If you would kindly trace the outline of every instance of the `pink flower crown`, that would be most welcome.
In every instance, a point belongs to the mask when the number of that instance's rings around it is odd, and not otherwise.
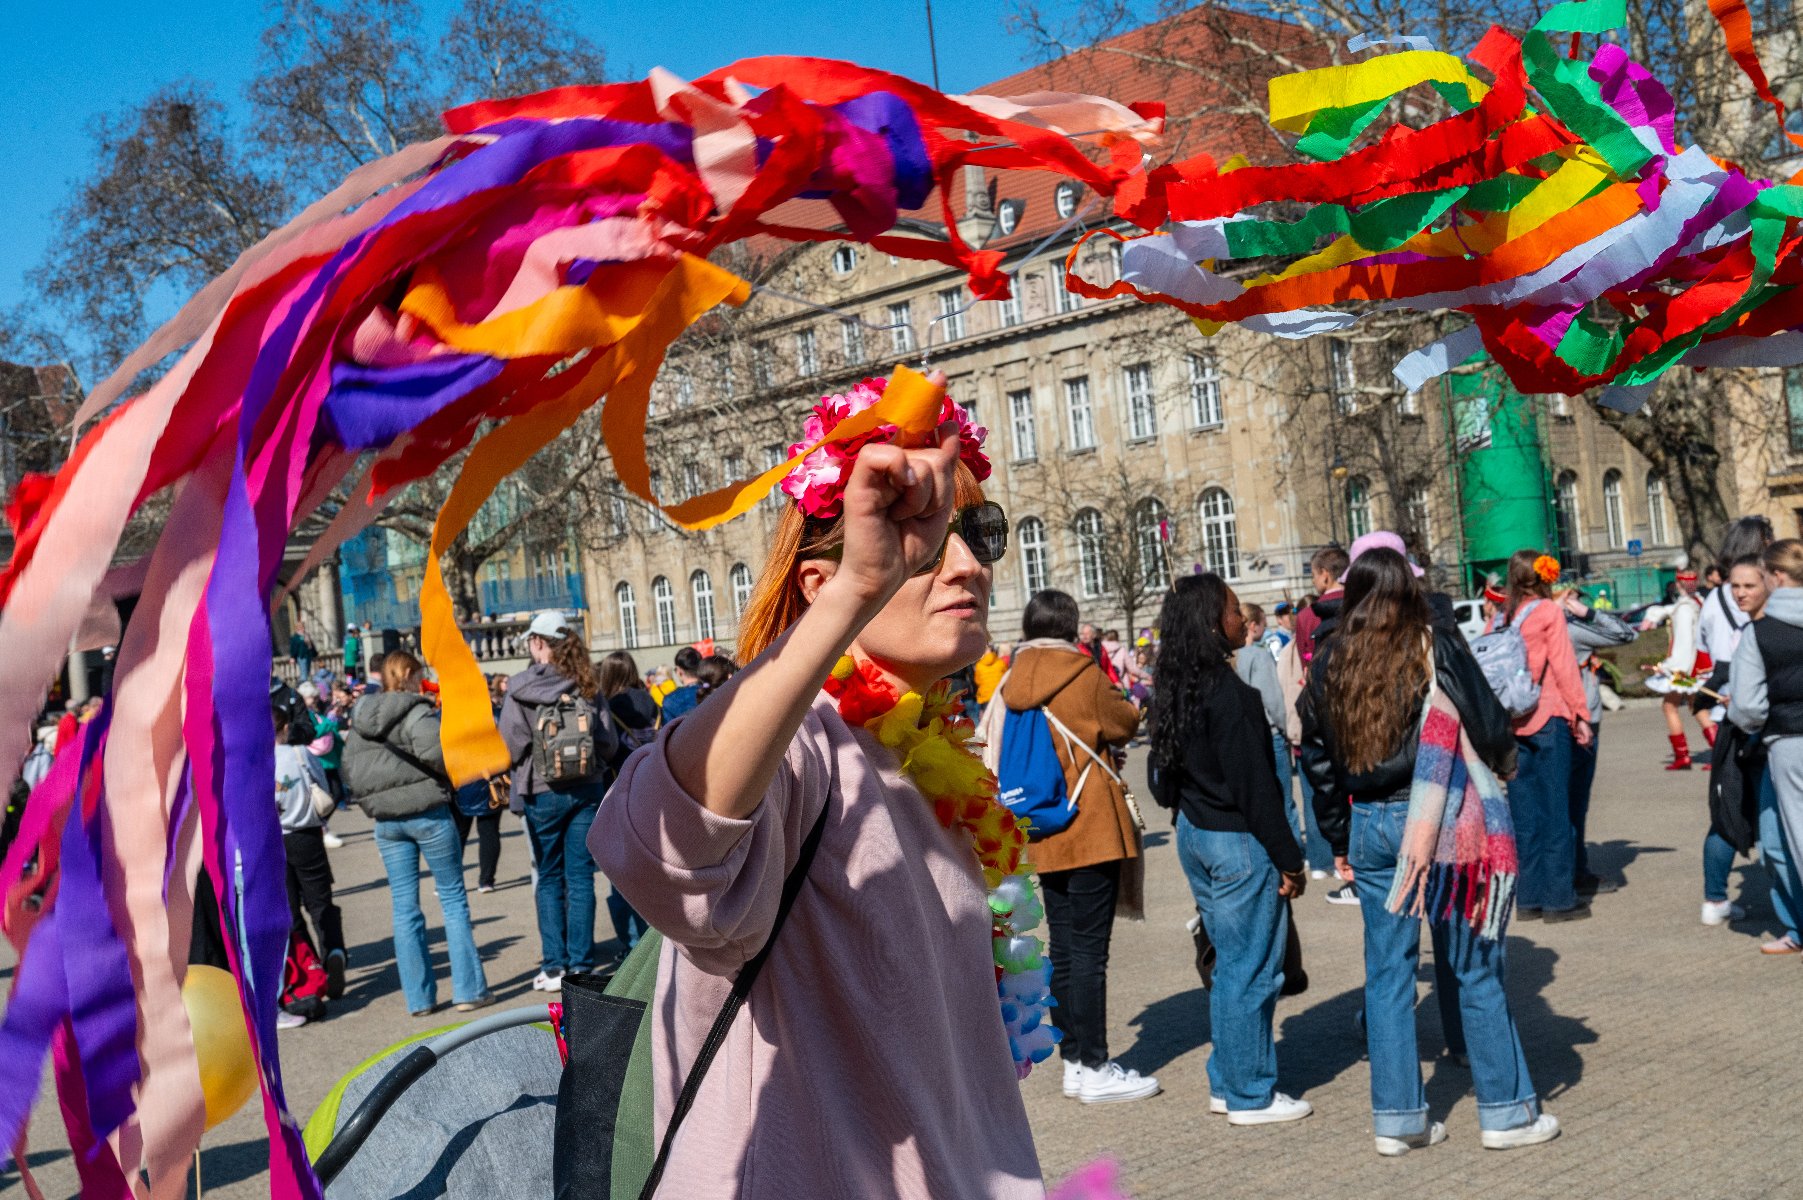
[[[841,515],[844,488],[857,455],[867,444],[892,441],[899,430],[894,425],[883,425],[870,434],[841,443],[829,443],[814,451],[785,476],[780,486],[807,516],[831,519]],[[823,396],[805,423],[802,440],[787,448],[791,457],[828,435],[838,423],[875,405],[882,397],[888,380],[882,378],[866,378],[846,393]],[[960,458],[980,483],[989,477],[992,465],[982,449],[989,430],[972,422],[967,412],[947,396],[940,415],[939,422],[956,421],[960,438]]]

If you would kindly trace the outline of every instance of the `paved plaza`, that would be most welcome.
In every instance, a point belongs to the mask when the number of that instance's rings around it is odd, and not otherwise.
[[[1087,1107],[1061,1097],[1057,1070],[1041,1069],[1024,1085],[1043,1163],[1051,1179],[1101,1155],[1119,1159],[1127,1192],[1139,1200],[1178,1197],[1560,1198],[1655,1197],[1803,1197],[1803,1166],[1791,1156],[1803,1117],[1796,1063],[1803,1040],[1803,962],[1756,953],[1772,927],[1760,868],[1739,862],[1732,887],[1750,918],[1730,928],[1705,928],[1697,921],[1706,774],[1665,774],[1663,725],[1656,709],[1642,706],[1611,716],[1605,724],[1591,833],[1593,867],[1627,885],[1597,902],[1595,919],[1559,925],[1515,924],[1509,935],[1509,989],[1536,1084],[1566,1135],[1548,1146],[1505,1153],[1481,1150],[1468,1072],[1437,1060],[1442,1046],[1434,1004],[1422,1004],[1422,1052],[1432,1116],[1448,1123],[1449,1142],[1393,1161],[1373,1154],[1363,1039],[1356,1027],[1363,963],[1357,909],[1324,904],[1319,882],[1295,906],[1312,987],[1277,1006],[1280,1087],[1313,1102],[1315,1115],[1296,1125],[1241,1129],[1206,1114],[1209,1021],[1184,923],[1192,911],[1163,811],[1149,806],[1148,921],[1117,924],[1110,980],[1111,1049],[1126,1065],[1160,1076],[1164,1094],[1141,1103]],[[405,1011],[392,958],[388,901],[368,822],[354,812],[333,821],[348,843],[333,855],[353,965],[349,991],[328,1021],[281,1035],[289,1094],[302,1120],[339,1075],[367,1055],[419,1029]],[[499,891],[471,898],[489,979],[508,1004],[529,1004],[538,945],[521,826],[507,817]],[[266,1194],[261,1112],[254,1101],[208,1136],[202,1156],[205,1196],[226,1200]],[[75,1177],[50,1095],[38,1102],[32,1161],[48,1197],[75,1195]],[[16,1174],[0,1175],[0,1196],[23,1195]],[[1142,750],[1132,765],[1144,797]]]

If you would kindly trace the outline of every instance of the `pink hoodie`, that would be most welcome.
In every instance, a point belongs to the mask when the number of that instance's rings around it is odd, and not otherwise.
[[[781,1200],[826,1196],[905,1200],[1041,1200],[1044,1188],[997,1000],[985,886],[969,842],[946,831],[888,750],[862,729],[849,728],[824,692],[806,716],[759,808],[746,820],[727,819],[706,810],[676,783],[665,757],[670,728],[630,759],[593,821],[588,844],[603,873],[666,940],[659,971],[652,1045],[659,1131],[736,972],[767,940],[785,878],[822,803],[833,805],[812,868],[768,963],[726,1040],[676,1141],[660,1195]]]

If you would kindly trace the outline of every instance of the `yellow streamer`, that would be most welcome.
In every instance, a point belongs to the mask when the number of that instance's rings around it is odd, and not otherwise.
[[[689,529],[704,530],[744,514],[767,495],[785,475],[821,446],[862,436],[883,425],[894,425],[911,439],[925,438],[937,428],[943,407],[944,389],[917,371],[898,365],[877,404],[840,422],[819,439],[786,461],[750,480],[737,482],[666,509],[671,518]]]
[[[512,759],[494,724],[485,681],[476,658],[459,633],[439,560],[501,480],[572,424],[603,394],[642,403],[670,343],[691,323],[723,301],[744,302],[750,285],[701,259],[686,254],[660,265],[664,276],[646,297],[640,311],[620,321],[625,333],[611,346],[596,349],[566,370],[570,382],[562,392],[487,434],[472,450],[436,519],[421,592],[422,647],[438,674],[443,702],[442,742],[448,775],[459,785],[509,768]],[[572,327],[541,326],[542,346],[562,342],[595,311],[576,305],[563,312]],[[518,354],[545,352],[515,348]]]
[[[643,317],[646,306],[671,271],[672,259],[657,258],[612,265],[590,277],[595,289],[583,285],[561,286],[535,302],[476,324],[464,324],[458,318],[448,293],[435,273],[424,268],[401,303],[401,311],[418,318],[449,348],[510,359],[550,354],[567,355],[617,342]]]
[[[1271,78],[1268,90],[1271,121],[1278,129],[1300,134],[1307,130],[1310,121],[1318,111],[1367,105],[1428,81],[1464,86],[1472,103],[1479,102],[1490,89],[1470,73],[1458,57],[1438,51],[1402,51],[1361,62]]]

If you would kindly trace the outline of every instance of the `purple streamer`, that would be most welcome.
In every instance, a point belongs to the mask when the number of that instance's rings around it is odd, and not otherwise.
[[[341,444],[354,450],[382,446],[499,375],[505,365],[497,358],[474,354],[433,356],[415,364],[392,367],[364,366],[341,362],[333,365],[331,389],[324,404]]]
[[[106,900],[101,871],[105,808],[97,802],[91,819],[84,814],[84,796],[78,791],[63,830],[57,905],[63,944],[63,963],[72,1029],[86,1092],[89,1122],[97,1138],[104,1138],[127,1120],[134,1108],[132,1090],[141,1077],[136,1048],[137,1020],[135,996],[128,955],[115,927]],[[88,778],[105,749],[111,716],[110,705],[91,721],[95,731],[82,742],[82,778]],[[93,789],[98,793],[103,784],[96,778]]]

